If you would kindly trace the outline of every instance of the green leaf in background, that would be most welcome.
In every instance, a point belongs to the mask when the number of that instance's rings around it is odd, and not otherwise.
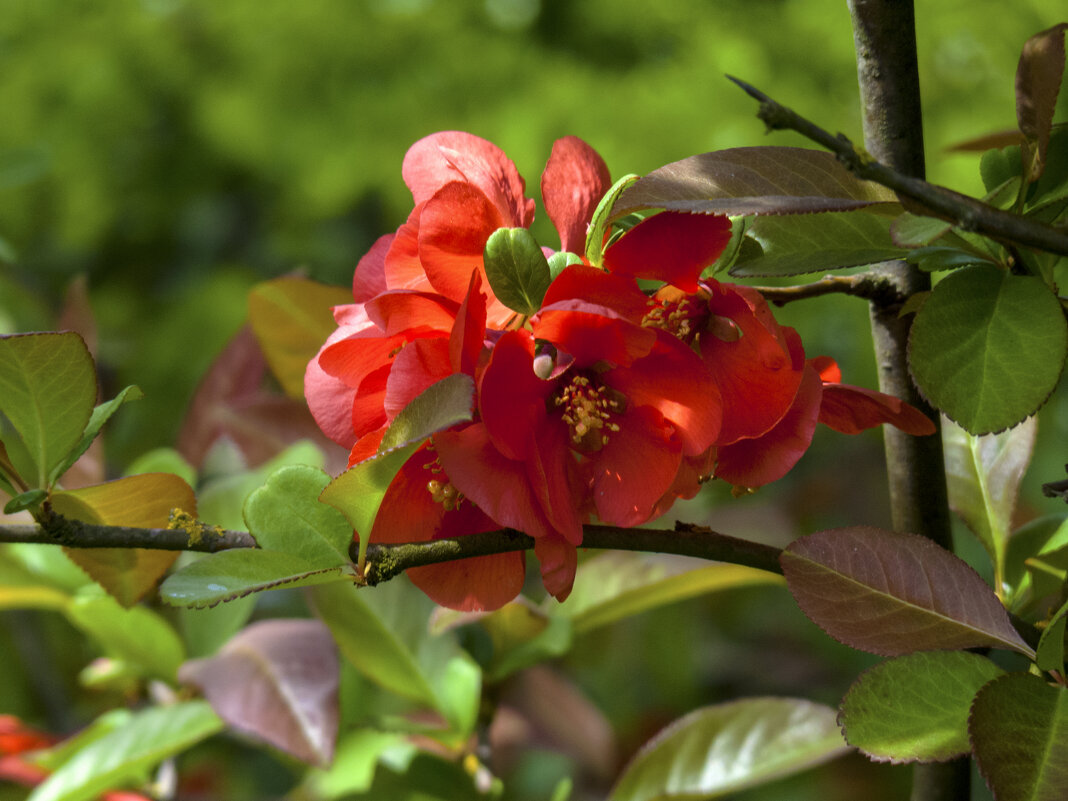
[[[593,213],[587,233],[585,252],[586,259],[593,267],[601,267],[603,260],[604,243],[605,236],[609,229],[610,221],[616,217],[625,216],[625,214],[615,214],[613,208],[623,192],[630,186],[640,179],[638,175],[628,174],[616,181],[601,200]]]
[[[349,563],[348,548],[352,538],[352,528],[336,509],[319,501],[319,496],[331,479],[323,470],[305,465],[292,465],[282,468],[270,476],[264,486],[252,492],[246,501],[244,515],[248,528],[261,548],[292,554],[313,567],[332,567]]]
[[[416,752],[416,748],[403,734],[392,732],[382,732],[371,729],[359,729],[343,734],[337,746],[333,763],[327,770],[312,770],[307,773],[302,787],[311,797],[331,801],[354,793],[367,791],[372,785],[379,759],[388,754],[394,763],[406,757],[409,762]]]
[[[768,572],[738,565],[710,564],[705,560],[673,555],[615,551],[600,554],[583,562],[578,568],[573,591],[565,604],[553,604],[553,614],[569,618],[577,634],[656,607],[702,594],[757,584],[783,585],[782,577]]]
[[[348,573],[342,566],[318,567],[290,553],[263,549],[244,548],[223,551],[206,556],[171,574],[160,586],[160,598],[170,605],[188,607],[204,607],[246,596],[252,593],[284,587],[308,586],[336,581]]]
[[[1068,603],[1066,601],[1047,623],[1036,649],[1036,656],[1035,663],[1040,670],[1047,671],[1055,671],[1064,675],[1066,619],[1068,621]]]
[[[999,801],[1063,801],[1068,795],[1068,688],[1051,686],[1040,677],[1024,673],[1010,673],[987,684],[978,694],[973,705],[969,725],[974,754],[981,774]]]
[[[128,784],[142,783],[151,769],[164,760],[187,749],[222,730],[223,724],[206,701],[195,700],[169,706],[152,708],[131,714],[125,723],[91,742],[75,753],[30,794],[28,801],[89,801],[105,791]]]
[[[977,692],[989,681],[1005,673],[987,658],[964,651],[932,651],[908,654],[879,664],[865,672],[855,681],[842,702],[840,721],[847,741],[874,760],[896,762],[945,761],[970,752],[971,748],[968,736],[968,718],[972,702]]]
[[[120,406],[129,401],[140,400],[145,394],[136,386],[131,385],[123,389],[116,397],[111,400],[96,406],[93,410],[80,441],[67,455],[65,459],[53,468],[49,478],[49,482],[55,482],[66,472],[89,447],[107,421],[116,412]]]
[[[973,266],[995,266],[991,260],[982,258],[972,253],[953,247],[930,246],[908,252],[906,259],[909,263],[916,265],[920,270],[927,272],[950,270]]]
[[[1038,421],[1032,416],[1019,425],[1001,433],[975,436],[951,421],[943,420],[942,433],[946,473],[950,506],[986,548],[994,566],[997,588],[1003,584],[1005,557],[1020,483],[1033,454]]]
[[[1010,592],[1008,597],[1012,611],[1020,614],[1036,600],[1033,596],[1030,575],[1026,566],[1026,560],[1068,545],[1068,518],[1063,515],[1049,515],[1029,522],[1014,532],[1007,544],[1003,582]]]
[[[84,342],[75,332],[0,335],[0,409],[18,433],[34,462],[38,473],[36,477],[24,476],[42,488],[47,487],[49,478],[81,439],[93,410],[97,392],[94,363]]]
[[[909,369],[918,387],[931,404],[973,434],[985,434],[1014,426],[1036,412],[1053,390],[1061,374],[1068,349],[1068,328],[1058,298],[1038,279],[1011,275],[992,267],[972,267],[954,272],[938,283],[914,319],[909,338]]]
[[[609,801],[688,801],[717,798],[809,768],[842,755],[849,750],[838,728],[835,709],[803,699],[775,698],[753,698],[699,709],[678,720],[645,744],[626,768],[609,796]]]
[[[283,277],[255,285],[249,293],[249,321],[270,368],[288,396],[298,399],[304,398],[304,377],[306,366],[337,326],[331,312],[333,306],[352,303],[352,292],[346,288],[325,285],[305,278]]]
[[[490,236],[485,245],[483,260],[488,281],[496,297],[509,308],[525,316],[530,316],[538,311],[552,278],[549,263],[533,235],[525,228],[500,228]]]
[[[164,447],[151,450],[141,455],[127,466],[124,475],[135,475],[143,473],[160,472],[176,474],[192,487],[197,485],[197,471],[178,451],[172,448]]]
[[[797,275],[858,266],[902,257],[909,252],[893,242],[890,235],[891,217],[864,211],[848,211],[811,214],[759,216],[753,220],[746,235],[760,246],[744,252],[730,269],[728,274],[738,277]]]

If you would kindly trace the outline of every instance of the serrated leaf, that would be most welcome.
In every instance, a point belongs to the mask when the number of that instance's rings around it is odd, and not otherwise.
[[[853,210],[879,203],[897,203],[893,192],[873,183],[857,179],[828,152],[788,147],[742,147],[696,155],[662,167],[641,178],[622,194],[612,214],[618,217],[636,211],[655,208],[682,211],[731,215],[804,213]]]
[[[944,761],[969,752],[968,717],[973,699],[983,685],[1005,672],[986,657],[962,651],[914,652],[889,660],[863,673],[851,687],[842,702],[840,720],[847,741],[876,761],[907,762]]]
[[[473,416],[474,392],[474,379],[469,375],[457,373],[440,380],[419,394],[393,421],[383,438],[378,452],[384,453],[394,448],[423,441],[432,434],[462,422],[469,422]]]
[[[680,719],[646,743],[626,768],[609,796],[609,801],[689,801],[715,798],[801,771],[842,755],[849,750],[838,729],[835,711],[829,707],[802,699],[776,698],[753,698],[699,709]]]
[[[1032,658],[1034,653],[1013,628],[1004,608],[984,581],[962,560],[923,537],[863,526],[820,531],[793,541],[779,558],[790,590],[803,612],[834,638],[857,649],[888,656],[926,650],[946,650],[979,647],[1009,648]]]
[[[491,234],[485,245],[483,260],[488,281],[496,297],[509,308],[525,316],[530,316],[538,311],[551,280],[551,270],[545,255],[529,230],[521,228],[501,228]]]
[[[1033,181],[1040,177],[1044,169],[1051,128],[1065,66],[1065,53],[1064,32],[1068,27],[1068,23],[1061,23],[1031,37],[1024,45],[1015,75],[1016,109],[1019,128],[1026,138],[1031,157],[1025,165],[1028,180]]]
[[[37,468],[37,477],[23,476],[28,480],[35,480],[39,488],[48,487],[48,478],[80,440],[91,415],[96,398],[97,386],[93,361],[81,337],[72,332],[7,335],[0,337],[0,413],[6,416],[20,436]]]
[[[625,190],[639,180],[638,175],[628,174],[616,181],[601,200],[593,213],[587,232],[587,238],[585,246],[585,255],[589,264],[595,267],[601,267],[603,262],[604,241],[612,219],[625,216],[625,213],[619,214],[614,213],[614,206]]]
[[[1066,618],[1068,620],[1068,601],[1051,617],[1044,629],[1037,647],[1035,663],[1041,671],[1055,671],[1064,675]]]
[[[1063,687],[1052,687],[1039,677],[1024,673],[1011,673],[989,683],[978,694],[973,705],[969,726],[974,754],[981,774],[998,801],[1061,801],[1068,796],[1068,691]]]
[[[336,646],[327,628],[317,620],[265,620],[248,626],[229,641],[215,657],[186,662],[179,672],[179,679],[200,689],[218,715],[229,725],[267,742],[305,762],[325,766],[332,761],[338,726],[339,667]]]
[[[49,478],[50,482],[55,482],[71,467],[90,446],[103,426],[118,409],[126,402],[143,399],[144,394],[138,386],[126,386],[114,399],[98,405],[94,408],[81,438],[78,443],[52,471]]]
[[[577,570],[574,588],[566,603],[558,606],[554,613],[571,619],[577,634],[656,607],[702,594],[757,584],[780,585],[783,578],[771,573],[738,565],[718,564],[709,565],[706,560],[673,555],[630,552],[606,552],[583,562]]]
[[[1052,392],[1060,376],[1068,349],[1068,329],[1059,300],[1041,281],[1031,277],[1014,276],[992,267],[971,267],[951,273],[937,285],[914,319],[909,338],[909,369],[921,393],[934,406],[974,435],[1003,430],[1019,423],[1036,412]]]
[[[308,586],[333,582],[349,573],[340,566],[324,568],[315,566],[289,553],[263,549],[232,549],[206,556],[171,574],[160,586],[160,598],[173,606],[196,607],[210,606],[258,592],[283,587]]]
[[[890,232],[891,218],[865,211],[849,211],[828,213],[756,217],[746,234],[761,247],[742,254],[728,272],[733,276],[777,276],[794,275],[860,266],[903,257],[908,251],[891,241]]]
[[[943,421],[942,432],[946,474],[950,505],[985,547],[995,566],[996,576],[1003,576],[1007,546],[1020,483],[1033,454],[1037,427],[1036,418],[1032,417],[1008,431],[976,437],[950,421]]]
[[[264,486],[251,493],[245,503],[244,515],[248,528],[261,548],[290,553],[316,568],[334,567],[349,563],[348,548],[352,538],[352,529],[340,512],[317,499],[331,479],[323,470],[305,465],[293,465],[282,468],[270,476]]]
[[[124,724],[96,739],[78,751],[30,794],[28,801],[89,801],[105,791],[132,782],[141,782],[155,765],[222,730],[223,724],[206,701],[195,700],[165,707],[157,707],[132,714]]]
[[[300,400],[304,397],[304,375],[308,362],[315,356],[325,340],[336,328],[331,307],[352,302],[351,290],[325,285],[305,278],[295,277],[283,277],[255,285],[249,293],[249,321],[270,368],[288,396]]]

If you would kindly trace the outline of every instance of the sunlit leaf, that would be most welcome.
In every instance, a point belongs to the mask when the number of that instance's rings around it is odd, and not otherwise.
[[[1061,23],[1031,37],[1024,45],[1015,75],[1016,109],[1019,128],[1027,139],[1032,158],[1025,165],[1029,181],[1037,180],[1043,173],[1052,124],[1065,67],[1065,53],[1064,32],[1068,27],[1068,23]]]
[[[300,400],[304,397],[304,376],[307,365],[337,326],[330,309],[334,306],[353,302],[351,291],[344,288],[326,285],[304,278],[288,276],[261,283],[252,288],[249,294],[249,321],[271,370],[288,396]]]
[[[1011,275],[993,267],[973,267],[953,272],[938,283],[914,319],[909,338],[909,369],[918,387],[929,402],[972,434],[986,434],[1016,425],[1035,412],[1049,396],[1060,377],[1068,347],[1068,328],[1058,298],[1036,278]]]
[[[962,651],[926,651],[901,656],[880,664],[862,674],[852,686],[842,701],[840,721],[847,741],[874,760],[895,762],[944,761],[971,751],[968,735],[968,717],[973,699],[981,686],[1005,672],[986,657]]]
[[[616,181],[601,200],[593,213],[587,232],[587,238],[585,248],[585,254],[588,261],[593,267],[600,267],[603,262],[604,241],[612,218],[625,216],[625,213],[616,214],[614,208],[624,191],[639,179],[638,175],[628,174]]]
[[[72,332],[6,335],[0,337],[0,409],[18,433],[36,466],[38,475],[23,477],[41,487],[47,487],[48,478],[80,440],[92,413],[97,393],[97,385],[93,361],[81,337]]]
[[[823,151],[786,147],[742,147],[700,154],[664,166],[643,177],[626,190],[615,205],[613,216],[620,217],[638,210],[656,208],[681,211],[732,215],[804,213],[853,210],[879,203],[897,203],[893,192],[873,183],[857,179],[839,163],[834,155]]]
[[[783,578],[771,573],[739,565],[710,564],[705,560],[673,555],[630,552],[605,552],[583,562],[578,569],[573,590],[566,603],[559,605],[555,613],[570,618],[577,634],[656,607],[702,594],[757,584],[780,585]]]
[[[969,722],[973,750],[980,772],[998,801],[1061,801],[1068,796],[1068,689],[1051,686],[1039,677],[1025,673],[1010,673],[987,684],[976,697]]]
[[[103,792],[126,784],[143,782],[151,769],[164,760],[221,731],[224,725],[206,701],[196,700],[163,707],[156,707],[132,714],[124,724],[104,734],[75,753],[30,794],[28,801],[90,801]]]
[[[118,409],[125,403],[143,398],[143,393],[137,386],[127,386],[114,399],[98,405],[93,410],[91,416],[80,441],[52,471],[49,481],[56,481],[65,473],[90,446],[103,426]]]
[[[180,669],[179,679],[200,689],[218,715],[229,725],[273,745],[305,762],[326,766],[331,762],[337,735],[339,667],[336,648],[328,630],[319,621],[296,619],[277,619],[258,622],[246,628],[229,641],[215,657],[186,662]]]
[[[741,700],[697,710],[678,720],[643,746],[627,767],[609,796],[609,801],[688,801],[716,798],[804,770],[844,754],[848,749],[838,728],[835,710],[807,700],[783,698],[758,698]]]
[[[889,656],[919,651],[981,647],[1008,648],[1032,657],[1033,652],[1011,625],[1007,613],[989,587],[966,563],[922,536],[859,526],[817,532],[793,541],[780,558],[789,589],[805,614],[834,638],[854,648]]]
[[[543,252],[529,230],[521,228],[500,228],[491,235],[485,245],[483,261],[487,278],[496,297],[509,308],[523,315],[532,315],[538,311],[551,280],[550,267]]]

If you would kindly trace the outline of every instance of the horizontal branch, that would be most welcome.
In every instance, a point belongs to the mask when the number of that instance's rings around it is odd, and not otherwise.
[[[793,301],[830,294],[845,294],[860,297],[870,301],[876,301],[889,305],[904,303],[905,297],[892,282],[876,273],[869,272],[850,276],[827,276],[817,281],[793,286],[774,287],[756,286],[752,288],[759,292],[769,302],[777,306],[781,306]]]
[[[833,135],[745,82],[728,75],[727,77],[760,103],[758,117],[765,122],[769,130],[793,130],[834,153],[842,164],[859,178],[872,181],[892,189],[901,197],[914,201],[924,207],[923,213],[953,222],[964,230],[1068,257],[1068,234],[1050,226],[996,208],[976,199],[901,173],[875,160],[858,148],[843,134]]]
[[[0,525],[0,543],[50,544],[76,548],[135,548],[212,553],[233,548],[255,548],[258,544],[249,532],[213,528],[203,525],[200,530],[192,532],[183,528],[142,528],[94,524],[53,514],[46,525],[22,524]]]

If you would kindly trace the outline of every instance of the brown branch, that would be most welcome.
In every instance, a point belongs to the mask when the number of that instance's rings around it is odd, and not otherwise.
[[[256,540],[247,532],[204,527],[199,534],[180,529],[124,527],[90,523],[53,514],[44,525],[22,524],[0,525],[0,543],[15,543],[47,544],[78,548],[135,548],[212,553],[233,548],[257,548]]]
[[[877,272],[868,272],[851,276],[827,276],[820,280],[802,285],[779,287],[753,286],[768,302],[780,307],[792,301],[832,294],[846,294],[889,304],[901,304],[905,299],[893,282],[886,280]]]

